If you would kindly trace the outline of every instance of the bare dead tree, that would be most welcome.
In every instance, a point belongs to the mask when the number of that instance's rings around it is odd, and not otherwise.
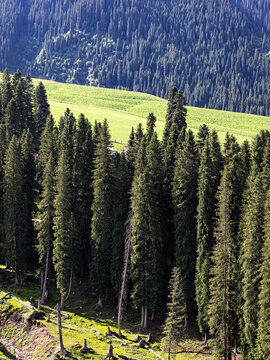
[[[122,276],[121,290],[120,290],[118,306],[118,333],[120,337],[122,336],[121,331],[121,322],[123,315],[123,313],[127,298],[127,293],[128,280],[130,269],[130,262],[131,242],[132,226],[133,210],[131,209],[128,214],[127,220],[125,224],[126,229],[125,234],[125,243],[124,262]]]

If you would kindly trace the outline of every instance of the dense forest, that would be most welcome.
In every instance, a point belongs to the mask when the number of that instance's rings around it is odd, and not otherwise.
[[[250,144],[247,140],[241,145],[228,133],[222,148],[216,132],[202,124],[196,137],[186,126],[186,112],[184,94],[174,86],[169,93],[166,121],[162,142],[157,138],[154,113],[148,114],[146,130],[140,125],[131,131],[127,151],[120,154],[111,151],[108,121],[92,123],[81,114],[77,120],[68,108],[57,125],[51,115],[45,89],[41,82],[35,89],[29,76],[23,78],[18,70],[12,78],[6,69],[1,83],[0,166],[0,226],[1,262],[14,271],[14,284],[24,287],[27,271],[39,273],[42,304],[47,302],[49,285],[54,279],[64,308],[74,282],[87,281],[96,300],[96,308],[100,309],[109,304],[118,304],[119,322],[126,308],[140,309],[141,315],[141,327],[150,327],[154,321],[164,321],[169,289],[170,297],[164,334],[169,348],[186,327],[196,320],[205,342],[216,349],[216,357],[227,360],[241,351],[243,359],[269,360],[270,298],[270,233],[269,229],[270,203],[270,132],[262,130]]]
[[[30,73],[35,77],[53,79],[62,82],[67,82],[140,91],[167,98],[170,88],[174,86],[183,89],[188,105],[266,115],[270,115],[270,65],[269,61],[270,43],[270,2],[260,0],[177,0],[54,0],[3,0],[0,4],[1,19],[0,26],[0,70],[9,67],[13,72],[20,68],[24,74]]]

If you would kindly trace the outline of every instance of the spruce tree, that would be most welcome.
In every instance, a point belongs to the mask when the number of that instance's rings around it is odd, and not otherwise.
[[[168,352],[168,360],[170,360],[172,354],[174,359],[177,353],[178,345],[178,340],[179,340],[183,324],[184,316],[186,311],[184,297],[182,292],[182,288],[180,271],[176,266],[173,269],[169,287],[170,292],[169,297],[169,301],[167,305],[168,311],[164,329],[163,334],[166,336],[162,339],[163,351]]]
[[[46,90],[42,82],[40,82],[35,89],[34,96],[34,118],[35,122],[36,142],[38,147],[40,143],[40,137],[45,126],[47,117],[50,115],[50,107],[48,103],[47,97]]]
[[[264,190],[267,192],[270,188],[270,137],[267,141],[264,151],[264,153],[262,165],[262,175]]]
[[[197,142],[198,150],[199,154],[200,154],[203,148],[205,142],[208,137],[208,136],[210,132],[208,127],[206,127],[208,126],[204,124],[199,126],[198,132],[196,136],[197,138]]]
[[[3,186],[4,174],[4,162],[6,150],[6,133],[5,128],[3,124],[0,124],[0,256],[3,261],[5,256],[4,249],[5,236],[4,225],[4,207],[3,200],[4,190]]]
[[[32,220],[28,218],[28,214],[25,210],[25,198],[23,186],[24,182],[22,159],[19,142],[14,135],[10,142],[5,156],[4,175],[4,205],[5,227],[5,249],[7,262],[8,266],[14,267],[15,273],[15,285],[23,285],[27,268],[27,256],[29,249],[29,244],[26,235],[27,223]]]
[[[73,181],[74,193],[76,194],[74,198],[74,214],[77,220],[78,228],[80,235],[80,241],[78,245],[79,246],[78,250],[80,254],[78,259],[80,263],[79,269],[81,277],[88,269],[90,258],[90,246],[91,220],[92,214],[91,209],[93,198],[92,182],[93,180],[93,169],[94,145],[92,137],[92,126],[82,113],[79,117],[77,127],[74,136],[74,160]]]
[[[51,153],[48,158],[46,166],[42,175],[42,187],[41,200],[38,205],[38,219],[41,220],[37,222],[37,248],[39,256],[39,262],[41,266],[41,287],[42,291],[41,302],[43,305],[46,302],[48,294],[48,285],[49,275],[51,271],[52,259],[52,252],[53,248],[54,236],[53,226],[55,209],[54,210],[55,188],[55,173],[56,165],[54,157],[52,153]]]
[[[10,141],[13,136],[20,137],[20,136],[22,132],[22,128],[20,123],[20,119],[18,116],[18,111],[16,101],[13,97],[8,104],[6,109],[5,112],[4,122],[6,127],[6,132],[7,140]]]
[[[231,205],[233,196],[232,183],[232,169],[233,163],[226,165],[224,170],[219,190],[217,214],[217,224],[215,230],[215,238],[216,242],[213,253],[210,283],[210,301],[208,310],[210,333],[215,335],[216,349],[220,358],[227,360],[231,360],[231,352],[235,342],[237,324],[236,319],[237,303],[236,305],[237,289],[237,283],[235,273],[237,266],[237,260],[235,257],[235,243],[233,229],[233,219],[231,209]]]
[[[157,120],[153,113],[149,113],[148,117],[147,115],[147,119],[146,136],[149,143],[153,135],[156,121]]]
[[[270,285],[269,281],[270,277],[270,190],[268,190],[266,200],[265,207],[264,230],[264,243],[262,251],[262,262],[260,267],[261,287],[260,285],[259,302],[258,324],[257,335],[257,359],[266,360],[270,358],[270,331],[269,333],[270,325]]]
[[[105,119],[102,125],[96,146],[95,154],[93,180],[93,199],[92,210],[91,233],[91,249],[92,253],[91,274],[91,281],[93,290],[98,299],[98,306],[103,307],[103,302],[110,294],[110,269],[111,257],[112,235],[112,221],[113,209],[114,187],[114,175],[112,157],[109,152],[110,137],[107,120]]]
[[[196,298],[198,309],[198,324],[201,333],[204,333],[205,337],[205,345],[207,342],[209,329],[207,312],[210,298],[209,282],[210,280],[209,271],[211,263],[211,254],[213,249],[214,241],[215,214],[216,206],[216,196],[218,185],[220,178],[220,168],[222,164],[219,164],[219,167],[215,166],[212,155],[217,155],[212,153],[209,143],[210,141],[208,137],[205,141],[201,154],[201,158],[199,170],[198,190],[197,239],[196,279],[195,283],[196,291]]]
[[[187,313],[185,325],[187,326],[188,317],[192,312],[195,293],[194,283],[195,277],[196,249],[196,217],[198,201],[197,193],[198,173],[198,155],[193,133],[189,130],[187,130],[184,143],[183,148],[179,150],[176,160],[173,186],[174,220],[175,254],[175,263],[179,268],[181,273],[183,289]]]
[[[6,111],[6,109],[13,96],[12,86],[11,82],[11,78],[8,69],[4,69],[2,76],[1,90],[2,102],[2,109],[3,113],[2,116],[4,116]]]
[[[62,149],[61,151],[56,174],[56,188],[55,207],[54,230],[54,236],[55,238],[53,252],[53,260],[56,273],[57,287],[61,295],[61,306],[64,307],[64,302],[69,290],[69,284],[73,274],[74,266],[73,260],[74,256],[73,222],[72,215],[73,208],[72,205],[72,195],[71,191],[72,187],[72,178],[71,174],[69,154],[66,149]]]
[[[242,223],[242,233],[243,239],[241,259],[242,267],[242,272],[243,320],[243,334],[244,342],[243,350],[245,358],[250,359],[254,358],[256,342],[256,338],[258,322],[259,309],[258,290],[260,285],[261,277],[260,269],[262,258],[263,236],[264,212],[264,205],[265,193],[264,193],[261,173],[256,170],[256,165],[255,163],[248,181],[248,188],[246,192],[245,206]]]

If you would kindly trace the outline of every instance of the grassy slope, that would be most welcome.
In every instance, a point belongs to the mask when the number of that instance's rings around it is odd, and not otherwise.
[[[126,143],[132,127],[136,127],[139,122],[143,123],[145,128],[146,118],[149,112],[153,112],[157,118],[157,131],[160,137],[162,135],[166,111],[166,100],[150,95],[141,93],[76,85],[57,83],[52,81],[42,80],[46,88],[52,112],[57,121],[68,106],[76,116],[83,112],[92,123],[95,119],[101,121],[106,117],[109,121],[112,139]],[[222,142],[227,131],[235,135],[240,143],[245,139],[250,139],[256,135],[261,129],[266,129],[270,130],[270,117],[252,115],[191,107],[187,107],[188,111],[187,120],[189,128],[196,132],[199,126],[204,123],[218,132]],[[39,80],[34,79],[34,83],[37,84]]]

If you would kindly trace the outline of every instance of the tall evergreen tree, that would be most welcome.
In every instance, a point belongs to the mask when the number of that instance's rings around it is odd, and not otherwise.
[[[102,308],[104,300],[108,299],[111,284],[110,283],[110,268],[111,256],[112,234],[112,218],[113,208],[114,186],[114,175],[112,157],[109,152],[110,137],[107,120],[105,119],[102,125],[96,147],[95,154],[93,180],[93,199],[92,210],[91,235],[91,248],[92,252],[91,277],[92,287],[94,292],[98,298],[98,306]]]
[[[157,119],[156,118],[153,113],[149,113],[147,118],[147,122],[146,135],[148,141],[150,141],[154,133],[154,129],[156,125],[155,124]]]
[[[27,268],[27,254],[29,250],[29,243],[25,241],[27,240],[26,234],[27,224],[30,219],[28,219],[28,213],[25,213],[25,198],[23,186],[24,182],[24,178],[21,153],[19,143],[15,136],[13,136],[10,142],[5,156],[4,175],[4,203],[5,225],[5,248],[7,261],[8,265],[14,267],[15,273],[15,285],[23,285]]]
[[[213,155],[209,143],[210,141],[208,137],[205,141],[201,154],[201,158],[199,170],[198,191],[197,240],[196,282],[195,280],[196,294],[196,298],[198,309],[198,323],[201,333],[205,333],[205,343],[207,343],[209,329],[208,320],[208,309],[210,297],[210,291],[209,286],[210,276],[209,272],[211,263],[211,258],[214,242],[215,213],[216,207],[216,196],[218,185],[220,178],[220,171],[222,164],[221,162],[217,167],[213,158],[218,154],[214,153]]]
[[[166,317],[165,327],[163,332],[165,336],[162,340],[163,348],[168,354],[168,360],[170,360],[172,354],[174,359],[178,349],[178,342],[180,335],[182,329],[185,311],[185,304],[184,297],[182,291],[180,270],[176,267],[172,270],[172,274],[169,286],[170,293],[169,298],[169,303],[167,304],[168,310],[167,319]]]
[[[237,266],[237,260],[235,257],[235,244],[233,229],[233,219],[231,210],[231,206],[233,194],[231,178],[233,163],[229,163],[224,169],[220,187],[218,199],[217,222],[215,233],[216,244],[215,245],[212,259],[213,265],[211,270],[210,287],[210,302],[208,311],[210,331],[215,337],[217,351],[220,358],[227,360],[231,360],[231,352],[234,345],[237,325],[235,320],[237,308],[235,303],[237,294],[237,286],[235,274]]]
[[[179,131],[180,132],[182,128],[186,128],[186,115],[187,111],[185,105],[185,99],[181,90],[179,90],[175,87],[172,87],[169,93],[167,109],[166,120],[163,136],[163,144],[165,148],[167,145],[167,141],[169,134],[170,128],[173,123],[175,123]]]
[[[42,187],[41,200],[38,205],[38,219],[40,220],[37,224],[37,248],[39,256],[39,262],[41,266],[41,291],[42,289],[41,303],[43,304],[46,302],[48,294],[48,285],[49,275],[51,271],[52,259],[52,254],[54,238],[54,231],[53,231],[55,208],[54,210],[55,190],[55,173],[56,165],[54,157],[51,152],[48,158],[46,167],[45,167],[42,178]]]
[[[70,161],[68,151],[62,148],[57,168],[55,207],[54,230],[54,237],[55,237],[53,253],[53,260],[56,272],[57,288],[59,289],[61,296],[61,306],[64,307],[65,298],[69,292],[69,286],[74,270],[74,250],[75,252],[74,244],[75,240],[73,236],[74,232],[74,222],[72,217],[73,213],[71,188],[72,190],[72,171],[70,168]]]
[[[13,96],[12,88],[11,79],[8,69],[7,68],[3,71],[2,78],[1,90],[2,102],[2,107],[3,113],[2,115],[4,116],[7,107]]]
[[[20,122],[20,119],[17,112],[17,106],[16,101],[13,97],[8,104],[6,109],[5,112],[5,116],[4,120],[6,128],[7,140],[10,141],[13,136],[20,137],[22,130]]]
[[[254,164],[248,183],[248,191],[246,191],[245,209],[243,215],[242,228],[243,240],[241,257],[243,282],[242,286],[243,298],[243,325],[244,345],[243,350],[245,358],[250,359],[254,359],[259,310],[258,291],[261,279],[260,269],[262,258],[263,236],[264,212],[264,205],[265,193],[264,193],[261,173],[258,173],[256,169],[256,164]]]
[[[4,250],[5,237],[4,222],[4,205],[3,200],[4,190],[3,186],[4,176],[4,163],[6,148],[6,133],[5,128],[3,124],[0,124],[0,255],[2,260],[4,260],[5,255]]]
[[[270,277],[270,190],[268,190],[267,195],[265,206],[264,233],[264,245],[262,251],[262,263],[260,268],[261,284],[259,296],[259,311],[258,318],[257,343],[257,360],[265,360],[270,358],[270,331],[269,333],[270,325],[270,285],[269,281]]]
[[[198,173],[198,154],[193,134],[189,129],[186,134],[182,149],[180,149],[176,160],[173,187],[174,219],[175,253],[175,261],[180,270],[182,279],[183,291],[187,312],[185,325],[187,325],[188,317],[192,311],[195,294],[194,282],[195,278],[196,248],[196,217],[198,201],[197,193]]]
[[[74,199],[74,214],[78,224],[78,228],[80,235],[80,241],[78,250],[80,254],[78,259],[80,263],[79,268],[80,272],[81,277],[88,269],[90,257],[90,242],[89,242],[91,230],[91,218],[92,214],[91,209],[93,198],[92,182],[93,180],[93,168],[94,146],[92,135],[92,126],[82,113],[78,120],[78,124],[74,136],[74,160],[73,183],[74,191],[76,195]]]
[[[36,139],[35,139],[38,146],[39,146],[40,142],[40,137],[45,126],[47,117],[50,115],[50,107],[48,103],[47,97],[46,90],[41,81],[37,86],[35,90],[34,97],[34,117],[35,123]]]

